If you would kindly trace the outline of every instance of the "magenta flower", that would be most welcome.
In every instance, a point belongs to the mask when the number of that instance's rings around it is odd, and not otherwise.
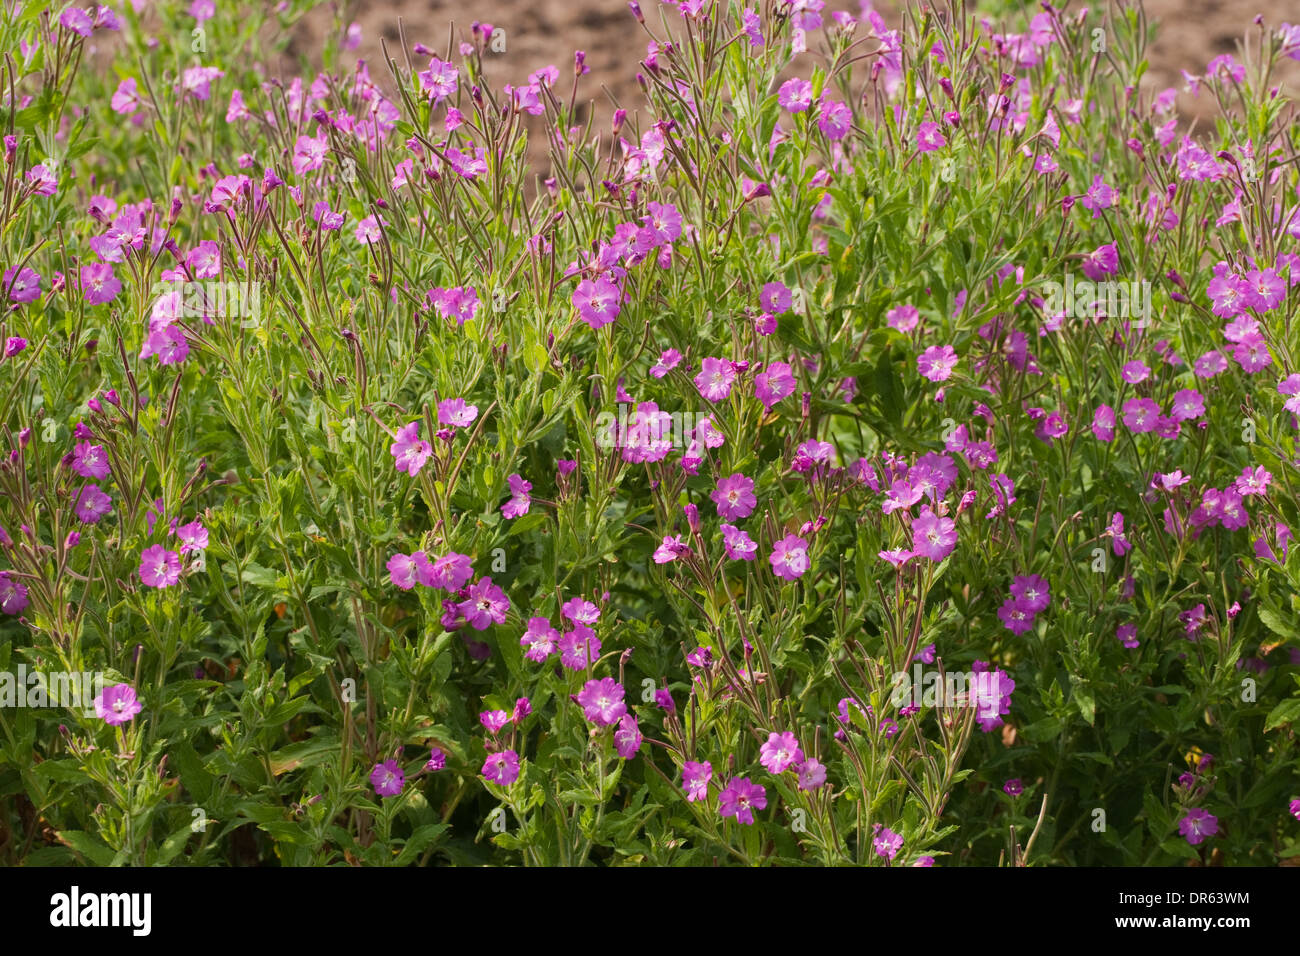
[[[690,547],[682,539],[681,535],[665,536],[660,544],[653,553],[652,558],[656,564],[664,564],[673,562],[679,557],[690,552]]]
[[[1267,490],[1273,479],[1271,474],[1262,466],[1257,466],[1253,468],[1247,466],[1233,484],[1234,490],[1243,497],[1258,495],[1262,496],[1267,494]]]
[[[405,776],[395,760],[391,759],[375,765],[370,776],[370,781],[378,796],[383,797],[396,796],[400,794],[404,786]]]
[[[504,726],[510,722],[510,715],[504,710],[497,709],[480,712],[479,717],[480,723],[488,733],[495,734],[501,730]]]
[[[562,665],[569,670],[581,670],[587,667],[600,656],[601,642],[592,629],[579,624],[573,631],[565,633],[558,642]]]
[[[1113,440],[1116,418],[1114,409],[1108,405],[1100,404],[1095,411],[1092,426],[1093,433],[1100,441],[1109,442]]]
[[[203,551],[209,546],[209,534],[207,530],[199,520],[191,522],[177,527],[175,532],[181,543],[179,551],[182,555],[190,551]]]
[[[730,560],[754,560],[756,555],[758,546],[745,531],[739,529],[729,523],[721,523],[720,528],[723,534],[724,546],[727,555]]]
[[[434,772],[444,769],[446,765],[446,753],[437,747],[432,747],[430,753],[430,757],[425,766],[426,770]]]
[[[398,429],[395,440],[390,447],[398,471],[406,473],[413,477],[417,475],[433,452],[429,442],[419,439],[420,421],[415,421]]]
[[[760,763],[773,774],[779,774],[792,765],[801,763],[805,757],[794,734],[788,731],[780,734],[771,731],[767,740],[760,748]]]
[[[482,776],[491,782],[501,786],[508,786],[512,784],[518,779],[520,772],[520,762],[518,756],[514,750],[506,750],[488,755],[481,769]]]
[[[80,491],[74,510],[76,515],[83,523],[94,524],[111,511],[112,501],[111,497],[94,484],[88,484]]]
[[[951,375],[958,360],[956,353],[951,345],[930,346],[917,359],[918,372],[925,378],[931,381],[940,382],[947,380]]]
[[[16,615],[26,608],[28,603],[27,590],[25,585],[11,577],[9,572],[0,571],[0,608],[5,614]],[[6,541],[7,537],[0,539]],[[4,534],[0,530],[0,535]]]
[[[914,520],[912,526],[913,537],[912,550],[918,556],[925,557],[936,562],[942,561],[955,549],[957,538],[955,522],[951,518],[934,514],[929,506],[922,506],[919,517]]]
[[[782,84],[778,91],[778,102],[781,107],[792,113],[798,113],[807,110],[812,101],[812,83],[806,80],[795,78],[789,80]]]
[[[456,428],[465,428],[474,422],[478,414],[478,408],[474,405],[468,405],[463,398],[451,398],[439,402],[437,407],[439,424]]]
[[[932,122],[923,122],[919,127],[917,137],[918,150],[923,153],[936,150],[946,145],[947,141],[939,124]]]
[[[825,784],[827,777],[826,768],[814,758],[807,758],[797,767],[798,785],[799,790],[809,791],[817,789]]]
[[[1137,627],[1135,623],[1121,624],[1117,628],[1116,637],[1126,649],[1132,649],[1139,646],[1139,642],[1136,637]]]
[[[1116,243],[1110,243],[1101,246],[1084,256],[1080,263],[1081,267],[1087,278],[1095,282],[1101,280],[1106,276],[1115,274],[1118,270],[1118,252]]]
[[[678,350],[670,348],[663,351],[657,363],[649,369],[649,373],[652,377],[662,379],[682,361],[682,355]]]
[[[913,305],[903,305],[888,310],[886,314],[887,325],[904,334],[909,333],[916,328],[919,321],[919,311]]]
[[[687,802],[692,802],[707,799],[708,793],[708,787],[712,774],[711,764],[707,761],[702,762],[686,761],[683,767],[683,788],[687,793]]]
[[[108,477],[110,470],[107,453],[104,446],[84,441],[77,444],[74,448],[71,466],[74,471],[81,476],[98,480]]]
[[[694,383],[702,396],[710,402],[721,402],[729,396],[731,388],[736,376],[732,363],[724,359],[710,357],[703,360],[701,364],[701,370],[694,379]]]
[[[94,23],[92,19],[85,10],[73,6],[63,11],[59,18],[59,22],[62,27],[82,37],[91,37]]]
[[[754,482],[743,474],[736,473],[719,481],[717,487],[710,495],[716,506],[720,517],[729,521],[743,519],[753,513],[757,500],[753,492]]]
[[[1126,383],[1133,384],[1137,384],[1145,380],[1150,377],[1151,371],[1147,365],[1140,360],[1133,360],[1122,367],[1121,372],[1121,376]]]
[[[597,605],[581,598],[575,597],[564,603],[560,609],[563,617],[577,624],[593,625],[599,620],[601,613]]]
[[[848,133],[852,123],[852,112],[846,104],[838,101],[823,98],[820,105],[820,113],[817,120],[817,126],[826,137],[833,141],[843,139]]]
[[[1035,614],[1029,608],[1023,600],[1010,596],[997,611],[998,616],[1003,622],[1004,626],[1015,634],[1020,634],[1029,631],[1033,626]]]
[[[575,699],[583,709],[585,718],[598,726],[608,726],[618,721],[628,711],[624,699],[625,691],[622,685],[613,679],[608,677],[597,680],[588,680]]]
[[[891,861],[896,857],[903,844],[902,836],[888,828],[882,828],[873,839],[873,847],[876,854],[882,858]]]
[[[3,274],[3,288],[8,290],[9,300],[14,303],[21,304],[29,303],[40,298],[41,294],[41,276],[31,268],[26,266],[19,270],[12,268],[6,269]],[[13,357],[7,353],[6,357]]]
[[[1038,575],[1016,576],[1010,589],[1012,597],[1022,601],[1024,605],[1032,614],[1036,614],[1046,609],[1050,603],[1049,585],[1047,581]]]
[[[1115,190],[1103,181],[1102,177],[1099,173],[1094,179],[1092,184],[1080,200],[1079,205],[1083,208],[1093,211],[1093,219],[1099,218],[1102,210],[1110,208],[1114,201],[1116,194]]]
[[[751,783],[748,778],[735,777],[719,795],[719,812],[722,817],[735,817],[738,823],[751,826],[754,822],[753,811],[765,809],[767,805],[765,791],[762,786]]]
[[[526,630],[520,641],[521,647],[527,648],[525,655],[528,659],[536,663],[544,662],[549,656],[555,652],[560,635],[558,631],[550,625],[549,619],[542,617],[531,617]]]
[[[86,303],[91,306],[111,302],[121,290],[121,282],[115,277],[111,263],[97,263],[81,267],[80,273],[81,283]]]
[[[170,586],[176,583],[179,579],[181,567],[178,554],[160,545],[153,545],[142,552],[138,575],[145,585],[158,588]]]
[[[1218,833],[1218,819],[1202,808],[1189,808],[1179,824],[1179,831],[1192,846],[1197,845]]]
[[[1008,780],[1004,784],[1003,789],[1005,793],[1013,797],[1020,795],[1023,791],[1022,781],[1018,778],[1013,778]]]
[[[529,513],[531,501],[529,494],[533,485],[517,474],[512,474],[507,479],[512,496],[500,509],[504,517],[508,519],[514,519]]]
[[[577,310],[581,319],[593,329],[598,329],[615,321],[620,311],[620,290],[616,284],[604,276],[600,276],[595,279],[587,279],[580,282],[572,296],[572,304]]]
[[[613,735],[616,751],[624,759],[631,759],[639,750],[643,741],[638,724],[634,716],[629,713],[624,713],[620,719],[619,724]]]
[[[789,581],[796,580],[811,568],[808,552],[808,542],[803,538],[788,533],[784,538],[776,542],[769,557],[773,572],[777,576]]]
[[[111,726],[118,726],[128,722],[143,709],[131,685],[119,684],[105,689],[94,699],[94,705],[97,716]]]
[[[492,623],[503,624],[510,605],[505,593],[493,583],[490,577],[481,577],[469,590],[468,599],[460,603],[459,607],[467,623],[476,630],[481,631],[487,629]]]
[[[764,407],[765,411],[770,411],[773,406],[795,391],[796,383],[790,366],[783,362],[773,362],[755,376],[755,395]]]
[[[1128,399],[1123,406],[1124,423],[1131,430],[1137,433],[1147,433],[1155,430],[1158,424],[1157,420],[1160,414],[1160,407],[1154,400],[1147,398]]]
[[[760,305],[763,311],[777,315],[791,311],[793,306],[793,296],[791,291],[784,283],[777,281],[765,283],[760,293]]]

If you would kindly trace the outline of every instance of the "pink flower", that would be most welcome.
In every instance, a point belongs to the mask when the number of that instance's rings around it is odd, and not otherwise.
[[[748,778],[738,777],[732,780],[719,796],[719,812],[722,817],[735,817],[738,823],[751,826],[754,822],[753,809],[761,810],[767,807],[765,791],[762,786],[751,783]]]
[[[1160,408],[1156,402],[1148,398],[1136,398],[1127,400],[1123,405],[1124,423],[1129,429],[1137,433],[1145,433],[1153,431],[1157,428]]]
[[[823,98],[820,105],[820,113],[817,120],[817,126],[826,137],[833,141],[843,139],[848,133],[852,123],[852,113],[848,106],[838,101]]]
[[[417,562],[417,571],[420,575],[420,583],[425,586],[439,588],[453,594],[463,588],[473,575],[472,563],[470,557],[453,551],[422,566],[419,561],[422,551],[413,556]]]
[[[919,321],[919,312],[913,305],[904,305],[888,310],[886,314],[887,325],[904,334],[909,333],[916,328]]]
[[[1033,626],[1035,615],[1021,598],[1009,597],[999,609],[997,613],[1006,628],[1014,634],[1021,634],[1030,630]]]
[[[129,77],[120,81],[110,100],[110,106],[113,111],[120,114],[132,114],[140,105],[137,92],[138,85],[135,79]]]
[[[128,722],[143,709],[131,685],[119,684],[103,690],[94,700],[96,715],[110,725],[118,726]]]
[[[707,799],[708,793],[708,787],[712,774],[711,764],[707,761],[702,762],[686,761],[683,766],[683,788],[687,793],[687,802],[694,802]]]
[[[98,480],[108,477],[110,470],[107,454],[104,446],[84,441],[77,444],[74,449],[71,465],[72,469],[81,476]]]
[[[798,786],[800,790],[809,791],[817,789],[825,784],[827,777],[826,768],[814,758],[807,758],[797,767]]]
[[[1140,360],[1135,360],[1125,364],[1121,370],[1121,376],[1126,383],[1133,384],[1137,384],[1147,379],[1151,375],[1151,370],[1145,363]]]
[[[765,283],[761,291],[759,299],[761,308],[765,312],[779,315],[790,311],[793,307],[793,296],[790,289],[783,283],[776,281]]]
[[[1083,208],[1092,210],[1094,219],[1100,218],[1101,211],[1110,208],[1114,201],[1116,194],[1115,190],[1103,181],[1102,176],[1099,174],[1095,176],[1092,184],[1081,199],[1079,205]]]
[[[619,724],[613,735],[616,751],[622,759],[631,759],[639,750],[643,741],[636,718],[631,713],[626,713],[619,719]]]
[[[481,577],[476,583],[470,586],[467,600],[460,603],[459,607],[467,623],[476,630],[481,631],[487,629],[492,623],[503,624],[510,605],[505,593],[493,583],[490,577]]]
[[[1116,418],[1114,409],[1110,405],[1100,404],[1095,411],[1092,426],[1093,434],[1101,441],[1108,442],[1113,441]]]
[[[74,510],[78,519],[85,523],[92,524],[96,523],[110,511],[112,502],[111,497],[94,484],[88,484],[80,491]]]
[[[449,426],[455,428],[465,428],[474,422],[478,414],[478,408],[474,405],[468,405],[463,398],[451,398],[438,402],[438,420],[440,425]]]
[[[793,733],[788,731],[780,734],[771,731],[767,740],[760,748],[760,763],[773,774],[780,774],[793,764],[800,764],[803,760],[803,754]]]
[[[812,83],[806,80],[795,78],[789,80],[782,84],[778,91],[778,102],[781,107],[792,113],[798,113],[808,109],[812,101]]]
[[[561,614],[567,619],[577,624],[592,625],[598,621],[601,613],[599,608],[594,604],[581,598],[575,597],[564,603],[561,607]]]
[[[370,781],[378,796],[383,797],[396,796],[400,794],[403,788],[405,780],[404,772],[400,769],[395,760],[391,759],[375,765],[370,776]]]
[[[955,549],[957,538],[955,522],[950,518],[934,514],[927,504],[921,508],[920,516],[914,520],[912,527],[913,535],[912,550],[918,556],[925,557],[936,562],[944,560]]]
[[[773,362],[755,376],[755,395],[764,406],[765,411],[770,411],[774,405],[795,391],[796,383],[790,366],[783,362]]]
[[[1011,597],[1022,601],[1024,605],[1032,614],[1036,614],[1046,609],[1050,604],[1050,589],[1047,581],[1038,575],[1016,576],[1010,589]]]
[[[887,828],[883,828],[873,839],[873,847],[877,855],[884,859],[892,861],[897,855],[903,844],[903,839],[901,835]]]
[[[145,585],[158,588],[170,586],[176,583],[179,579],[181,567],[178,554],[165,548],[161,545],[153,545],[142,552],[138,573],[141,580]]]
[[[753,492],[754,481],[742,474],[734,474],[719,481],[717,487],[710,495],[716,506],[720,517],[728,521],[742,519],[751,515],[758,502]]]
[[[602,644],[593,630],[583,625],[577,625],[574,630],[563,635],[558,644],[562,665],[569,670],[581,670],[587,667],[599,657]]]
[[[586,682],[576,698],[579,705],[583,707],[585,719],[599,726],[608,726],[618,721],[628,711],[624,701],[625,691],[623,686],[613,679],[607,677],[597,680],[590,680]]]
[[[517,474],[512,474],[507,478],[512,497],[500,507],[504,518],[513,519],[529,513],[531,500],[529,494],[533,485]]]
[[[1202,808],[1189,808],[1179,824],[1179,831],[1191,845],[1197,845],[1218,833],[1218,819]]]
[[[80,275],[81,283],[86,303],[91,306],[111,302],[121,290],[121,282],[115,276],[111,265],[107,263],[97,263],[81,267]]]
[[[950,377],[958,359],[954,349],[949,345],[928,347],[917,359],[917,365],[919,373],[928,380],[936,382],[946,381]]]
[[[936,150],[948,144],[938,123],[931,122],[924,122],[919,126],[917,137],[918,150],[923,153]]]
[[[407,473],[413,477],[418,474],[433,452],[429,442],[419,439],[420,421],[415,421],[398,429],[395,442],[389,447],[398,471]]]
[[[559,632],[551,626],[547,618],[539,617],[531,617],[524,635],[520,639],[520,646],[527,648],[525,656],[530,660],[536,663],[543,663],[556,649],[559,638]]]
[[[690,552],[690,546],[685,543],[680,535],[674,536],[665,536],[660,544],[653,553],[652,558],[656,564],[664,564],[673,562],[679,557]]]
[[[694,379],[694,383],[702,396],[710,402],[719,402],[725,400],[729,395],[736,373],[730,361],[710,357],[703,360],[701,364],[701,370]]]
[[[518,756],[514,750],[507,750],[496,753],[490,754],[485,761],[481,770],[482,776],[491,782],[501,786],[508,786],[512,784],[518,779],[520,771],[520,762]]]
[[[730,560],[754,560],[758,546],[745,531],[741,530],[730,524],[722,523],[719,527],[723,534],[725,552]]]
[[[586,279],[580,282],[572,296],[572,304],[578,310],[580,318],[593,329],[598,329],[615,321],[620,311],[620,290],[611,280],[604,276],[600,276],[595,279]]]
[[[62,27],[82,37],[88,38],[92,35],[93,21],[86,11],[75,7],[70,7],[63,11],[59,18],[59,22]]]
[[[12,578],[8,572],[0,571],[0,608],[5,614],[16,615],[26,608],[28,603],[27,588],[20,582]],[[7,542],[8,538],[0,538]]]
[[[810,569],[810,558],[808,554],[808,544],[805,539],[788,533],[784,538],[776,542],[769,559],[774,575],[793,582]]]
[[[1125,648],[1132,649],[1138,647],[1139,643],[1136,637],[1137,627],[1135,623],[1128,623],[1117,626],[1116,637],[1122,644]]]

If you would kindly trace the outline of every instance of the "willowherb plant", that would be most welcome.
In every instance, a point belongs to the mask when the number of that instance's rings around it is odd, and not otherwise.
[[[1128,4],[992,18],[960,2],[905,9],[900,20],[825,11],[820,1],[629,3],[641,95],[598,126],[583,52],[497,88],[483,79],[495,29],[479,22],[435,50],[406,35],[378,66],[351,57],[359,32],[337,21],[320,71],[280,81],[251,10],[199,1],[83,9],[7,4],[3,17],[0,380],[0,794],[0,855],[6,862],[386,864],[1270,864],[1300,854],[1300,566],[1288,553],[1298,514],[1300,192],[1294,107],[1275,79],[1300,53],[1300,26],[1254,23],[1237,51],[1185,76],[1187,92],[1217,102],[1215,127],[1195,129],[1177,112],[1177,92],[1142,84],[1150,25]],[[18,667],[37,685],[67,672],[104,678],[93,707],[32,705]],[[274,15],[287,28],[308,6],[283,4]]]

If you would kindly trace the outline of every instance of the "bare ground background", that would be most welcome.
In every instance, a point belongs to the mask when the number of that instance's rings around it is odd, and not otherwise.
[[[635,76],[648,39],[629,11],[625,0],[398,0],[389,3],[355,0],[349,3],[325,3],[310,12],[293,33],[287,54],[294,61],[301,57],[319,67],[321,39],[338,24],[361,23],[361,44],[351,55],[367,60],[373,77],[383,87],[389,86],[388,70],[383,65],[382,39],[393,57],[401,62],[398,22],[402,22],[408,44],[420,41],[439,52],[447,49],[449,36],[468,39],[474,21],[486,22],[505,30],[506,52],[485,56],[484,70],[496,88],[505,83],[523,84],[530,72],[552,63],[560,69],[559,90],[569,90],[574,50],[584,50],[590,71],[580,88],[580,100],[592,101],[599,123],[605,123],[613,109],[600,87],[606,86],[631,113],[642,103]],[[1147,49],[1152,66],[1142,84],[1158,89],[1183,86],[1180,69],[1200,74],[1213,56],[1234,52],[1258,13],[1272,28],[1284,21],[1300,21],[1300,0],[1146,0],[1144,7],[1150,19],[1157,22],[1156,41]],[[1207,93],[1197,99],[1180,92],[1179,105],[1185,116],[1203,118],[1212,114],[1215,105]],[[1300,63],[1286,61],[1289,68],[1281,78],[1293,96],[1300,92]],[[858,0],[827,0],[825,15],[836,8],[860,14]],[[891,24],[898,23],[898,2],[879,2],[874,5]],[[649,24],[659,23],[658,0],[640,0]],[[286,63],[286,75],[295,67]],[[1077,1],[1066,8],[1079,9]]]

